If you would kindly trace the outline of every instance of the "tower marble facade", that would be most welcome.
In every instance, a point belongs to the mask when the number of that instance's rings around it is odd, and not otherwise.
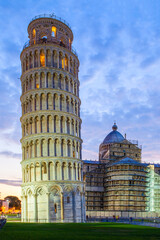
[[[54,15],[45,15],[34,17],[28,27],[29,42],[25,44],[20,56],[22,68],[21,82],[22,90],[21,100],[22,112],[21,122],[22,130],[22,137],[21,141],[22,147],[22,160],[21,164],[22,168],[22,221],[27,222],[81,222],[85,221],[85,204],[83,174],[83,164],[81,154],[82,143],[81,136],[80,102],[79,95],[79,82],[78,77],[79,61],[76,53],[72,48],[73,34],[68,24]]]

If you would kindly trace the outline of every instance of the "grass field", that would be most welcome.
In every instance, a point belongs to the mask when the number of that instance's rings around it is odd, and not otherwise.
[[[57,223],[40,224],[34,223],[16,223],[7,223],[4,228],[0,230],[0,239],[3,240],[46,240],[50,239],[61,240],[86,240],[90,239],[94,240],[97,239],[101,240],[105,239],[110,240],[156,240],[160,239],[160,229],[156,228],[140,226],[123,224],[109,223],[76,223],[63,223],[65,224]]]
[[[21,218],[7,218],[7,222],[15,222],[13,221],[18,222],[16,221],[20,222],[21,220]]]

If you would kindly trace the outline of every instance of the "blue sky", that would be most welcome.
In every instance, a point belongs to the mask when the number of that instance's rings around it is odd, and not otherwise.
[[[100,0],[81,0],[77,1],[73,0],[67,0],[55,1],[48,0],[42,1],[32,0],[18,1],[6,0],[0,3],[0,27],[1,31],[0,44],[0,155],[0,190],[2,197],[9,194],[15,194],[20,195],[20,189],[21,171],[20,163],[21,159],[21,147],[20,143],[21,133],[21,128],[19,119],[21,115],[20,97],[21,93],[20,77],[21,73],[20,64],[20,53],[24,44],[28,40],[27,31],[27,27],[31,19],[35,16],[44,13],[54,13],[58,16],[63,18],[71,25],[74,35],[74,40],[73,44],[78,53],[80,62],[80,69],[79,78],[81,83],[80,94],[82,103],[81,107],[83,148],[83,159],[97,159],[99,145],[111,130],[114,120],[118,123],[119,130],[122,134],[127,133],[127,138],[139,140],[139,144],[143,145],[143,161],[154,162],[160,161],[160,89],[160,0]]]

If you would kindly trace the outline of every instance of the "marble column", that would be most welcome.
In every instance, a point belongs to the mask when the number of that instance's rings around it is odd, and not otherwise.
[[[34,196],[34,222],[37,222],[37,194],[32,195]]]
[[[64,199],[63,192],[61,192],[61,222],[65,221],[64,220]]]
[[[45,193],[47,194],[47,214],[46,212],[47,216],[46,215],[47,222],[50,222],[50,193],[49,192]]]
[[[27,215],[28,215],[27,212],[28,214],[27,207],[27,196],[24,196],[24,222],[25,222],[28,220]]]
[[[76,195],[76,192],[73,192],[72,195],[72,204],[73,218],[73,222],[76,222],[76,203],[75,199]]]

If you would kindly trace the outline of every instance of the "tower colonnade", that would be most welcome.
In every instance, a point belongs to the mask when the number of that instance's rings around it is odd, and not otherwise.
[[[48,45],[46,46],[41,45],[41,48],[37,47],[36,45],[31,49],[28,50],[24,56],[23,54],[22,63],[22,73],[24,73],[31,69],[35,68],[44,67],[49,67],[58,68],[62,70],[64,70],[68,72],[77,78],[78,78],[78,72],[79,62],[77,58],[76,56],[75,58],[75,52],[71,52],[67,49],[61,46],[61,50],[59,51],[57,47],[57,45],[53,44],[50,46],[50,44],[46,44]]]
[[[30,115],[23,119],[22,124],[22,137],[24,137],[32,134],[45,133],[60,133],[67,134],[65,133],[78,137],[80,137],[81,123],[79,120],[79,119],[74,118],[69,115],[59,115],[45,114],[44,115],[43,112],[40,114],[32,114],[30,117]]]
[[[47,70],[43,67],[44,68],[38,69],[30,70],[28,74],[28,72],[22,75],[21,79],[22,81],[22,93],[24,93],[32,89],[47,88],[51,88],[60,89],[71,93],[77,96],[79,96],[79,81],[77,81],[72,75],[68,76],[70,75],[64,71],[57,69],[53,70],[51,67],[48,71],[48,67]]]
[[[82,165],[80,161],[79,164],[76,160],[75,162],[68,161],[64,159],[62,163],[56,159],[55,160],[51,159],[45,160],[40,158],[34,163],[33,161],[29,162],[24,165],[22,170],[23,172],[23,180],[22,178],[23,183],[26,183],[40,181],[44,180],[45,181],[59,180],[76,181],[81,181],[82,177]]]
[[[43,136],[44,137],[39,136],[39,138],[37,137],[34,139],[29,140],[28,138],[27,141],[23,142],[22,149],[22,160],[25,160],[40,157],[71,157],[79,159],[81,159],[81,143],[80,143],[74,139],[73,140],[65,138],[65,136],[62,138],[57,138],[59,137],[53,138],[52,135],[50,136],[49,137],[47,133],[46,138]]]
[[[42,91],[31,92],[25,95],[22,99],[22,113],[23,115],[27,113],[33,112],[39,110],[39,111],[44,110],[52,110],[68,112],[77,116],[80,117],[80,103],[78,99],[68,94],[59,93],[58,91],[55,91],[55,93],[52,93],[51,89],[50,91],[46,91],[42,93]]]
[[[21,144],[22,144],[22,200],[22,221],[26,222],[81,222],[85,221],[85,202],[84,193],[83,170],[82,172],[83,165],[81,151],[82,147],[80,109],[78,70],[79,66],[79,61],[77,55],[72,49],[73,33],[66,23],[58,20],[54,16],[50,16],[43,15],[36,18],[28,25],[29,43],[25,44],[21,54],[21,59],[22,71],[21,80],[22,94],[21,98],[22,114],[21,120],[22,134]]]

